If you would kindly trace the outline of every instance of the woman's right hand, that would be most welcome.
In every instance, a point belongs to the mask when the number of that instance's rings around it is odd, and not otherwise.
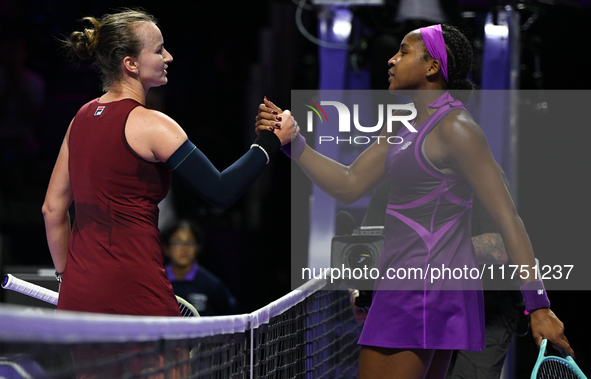
[[[555,349],[561,348],[574,358],[575,356],[574,352],[564,334],[564,325],[552,311],[548,308],[542,308],[532,312],[530,315],[530,320],[533,337],[539,349],[540,348],[542,339],[545,338],[550,341]]]

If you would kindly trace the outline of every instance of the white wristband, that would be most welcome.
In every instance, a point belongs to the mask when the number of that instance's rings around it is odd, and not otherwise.
[[[267,159],[266,165],[267,164],[268,164],[270,160],[269,156],[265,149],[261,146],[257,144],[253,144],[249,147],[252,149],[254,147],[258,147],[265,155]]]

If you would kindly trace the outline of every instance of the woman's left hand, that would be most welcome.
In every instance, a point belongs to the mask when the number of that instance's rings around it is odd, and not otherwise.
[[[273,131],[280,139],[282,145],[289,143],[299,132],[299,127],[291,115],[289,110],[283,111],[266,98],[264,100],[264,104],[260,104],[258,114],[255,119],[256,121],[255,125],[256,127],[255,132],[258,134],[265,130]]]
[[[564,333],[564,325],[552,311],[548,308],[543,308],[535,311],[530,314],[531,318],[531,328],[533,337],[539,349],[543,338],[545,338],[551,342],[556,349],[561,348],[574,358],[575,356],[573,351]]]

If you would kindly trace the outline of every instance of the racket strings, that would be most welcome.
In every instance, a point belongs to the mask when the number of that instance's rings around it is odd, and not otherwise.
[[[561,361],[552,359],[551,358],[545,360],[539,367],[537,372],[536,379],[578,379],[581,377],[575,373],[569,366],[569,365]]]
[[[178,302],[180,312],[182,317],[195,317],[195,316],[191,309],[179,302],[179,304]]]

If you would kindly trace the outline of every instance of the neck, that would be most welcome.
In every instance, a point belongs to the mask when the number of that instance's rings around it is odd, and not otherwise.
[[[411,97],[415,106],[417,110],[417,117],[427,116],[433,113],[434,109],[430,108],[429,109],[429,105],[436,100],[445,93],[445,90],[438,88],[430,88],[426,90],[421,90],[415,91]]]
[[[172,265],[172,270],[175,276],[175,277],[180,279],[185,277],[191,270],[193,267],[193,263],[189,264],[191,265],[185,266],[180,266]]]
[[[137,79],[126,78],[120,82],[113,84],[109,89],[101,98],[101,102],[107,102],[116,101],[124,99],[132,99],[145,106],[146,101],[147,89],[144,89],[139,80]]]

